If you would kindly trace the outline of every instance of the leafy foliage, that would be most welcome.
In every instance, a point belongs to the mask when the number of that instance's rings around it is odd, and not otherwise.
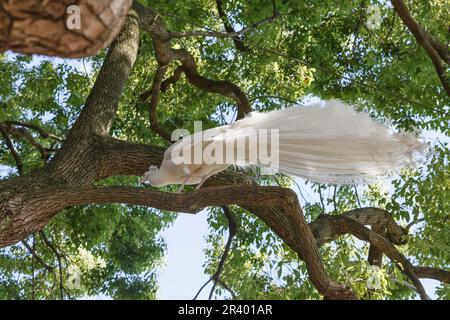
[[[317,185],[280,176],[263,177],[250,173],[260,184],[289,186],[298,191],[305,215],[310,222],[324,212],[338,214],[360,206],[385,207],[401,224],[415,223],[407,244],[400,249],[414,264],[448,269],[450,265],[450,174],[448,145],[450,132],[449,101],[426,54],[385,1],[317,1],[275,0],[279,18],[246,33],[243,42],[250,50],[239,53],[230,38],[188,37],[172,40],[172,46],[186,48],[195,57],[199,72],[206,77],[232,81],[246,92],[255,110],[270,110],[313,98],[340,98],[370,112],[380,121],[391,119],[391,125],[397,129],[422,129],[434,152],[417,171],[406,170],[385,183],[363,187]],[[53,219],[43,232],[26,239],[27,243],[52,270],[48,269],[21,244],[0,250],[0,299],[79,297],[102,294],[119,299],[157,299],[157,270],[162,264],[166,246],[159,234],[175,220],[176,214],[141,207],[107,205],[68,208]],[[8,54],[0,56],[0,121],[15,120],[36,124],[55,135],[64,137],[79,113],[92,86],[105,52],[89,59],[72,61]],[[287,246],[262,222],[238,207],[232,207],[240,227],[221,277],[241,299],[313,299],[321,297],[309,281],[305,266]],[[415,297],[415,293],[405,284],[409,280],[386,258],[378,275],[381,284],[378,289],[368,290],[366,283],[371,271],[367,263],[368,245],[348,236],[321,246],[321,254],[331,277],[350,286],[359,297],[369,299],[394,299]],[[192,86],[183,78],[161,95],[158,111],[160,125],[168,131],[178,128],[192,130],[194,120],[202,120],[205,128],[233,121],[236,110],[233,101],[218,95],[208,94]],[[142,93],[149,90],[157,66],[150,37],[144,33],[141,37],[139,55],[122,99],[113,130],[113,136],[130,141],[165,146],[164,141],[151,132],[146,107],[140,99]],[[223,22],[218,16],[214,0],[196,0],[187,2],[155,0],[143,1],[161,14],[169,30],[182,32],[202,29],[222,30]],[[439,40],[445,43],[448,36],[449,11],[445,1],[411,1],[411,10],[416,19]],[[272,15],[272,0],[229,0],[223,5],[229,20],[238,30]],[[209,210],[205,272],[213,275],[222,252],[227,232],[227,223],[219,207]],[[13,141],[22,158],[25,173],[43,166],[38,152],[26,141],[19,139]],[[16,175],[15,162],[4,141],[0,140],[0,174],[5,177]],[[378,5],[381,15],[379,28],[372,29],[367,26],[369,5]],[[101,183],[137,185],[136,177],[117,177]],[[57,149],[60,145],[36,135],[35,139],[45,147]],[[436,297],[450,299],[449,285],[437,288]],[[229,297],[228,293],[219,286],[216,297]],[[170,65],[168,75],[178,66]]]

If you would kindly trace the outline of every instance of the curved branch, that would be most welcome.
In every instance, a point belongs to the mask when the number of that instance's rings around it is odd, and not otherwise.
[[[429,299],[422,284],[415,273],[415,268],[410,262],[394,245],[381,235],[367,228],[362,224],[355,220],[347,216],[342,215],[338,216],[322,215],[318,218],[322,221],[322,225],[327,225],[327,228],[332,232],[334,236],[340,236],[346,234],[350,234],[361,240],[368,242],[384,253],[393,261],[401,264],[401,269],[410,279],[420,295],[422,299],[426,300]]]
[[[330,299],[350,299],[355,297],[348,288],[333,281],[329,278],[322,263],[315,239],[303,215],[296,195],[292,190],[275,187],[241,186],[227,186],[204,188],[188,194],[177,194],[161,192],[150,189],[127,187],[76,185],[53,180],[45,175],[45,172],[36,172],[34,176],[30,176],[4,182],[0,181],[1,188],[7,193],[0,192],[0,213],[4,222],[0,234],[0,246],[4,246],[14,243],[45,226],[54,215],[69,206],[92,204],[119,203],[148,206],[160,209],[180,212],[195,213],[208,206],[216,206],[236,204],[258,216],[263,221],[291,247],[305,263],[312,282],[321,294]],[[17,185],[26,186],[20,193],[8,191],[15,190]],[[221,180],[211,179],[212,183],[216,183]],[[129,144],[125,148],[131,148]]]
[[[389,212],[383,209],[371,207],[364,208],[360,208],[348,211],[340,215],[342,217],[349,218],[363,225],[370,225],[372,229],[378,229],[380,234],[386,234],[386,236],[393,244],[402,245],[406,243],[404,236],[407,235],[407,231],[403,228],[399,226],[389,213]],[[322,215],[318,217],[320,218],[310,223],[310,226],[318,244],[321,245],[326,242],[332,241],[338,238],[340,234],[333,232],[333,230],[327,219],[321,219]],[[326,214],[325,217],[329,217]]]
[[[186,76],[187,80],[193,85],[209,93],[217,93],[235,100],[238,105],[238,110],[237,119],[241,119],[248,113],[252,112],[250,103],[246,95],[238,86],[227,80],[213,80],[205,77],[199,74],[195,60],[191,54],[185,50],[181,49],[173,49],[175,59],[179,60],[182,64],[181,69]]]
[[[236,204],[255,214],[261,219],[291,247],[305,263],[311,280],[318,290],[328,299],[355,299],[353,293],[346,287],[330,280],[324,269],[317,246],[316,242],[299,206],[297,196],[292,190],[275,187],[230,186],[203,188],[188,194],[182,194],[164,193],[147,189],[139,189],[128,187],[88,187],[73,189],[65,191],[61,190],[50,195],[52,198],[65,199],[66,204],[77,205],[85,203],[123,203],[149,206],[161,209],[182,212],[195,213],[208,206],[218,206]]]
[[[4,122],[6,124],[10,125],[14,125],[28,128],[35,131],[39,133],[40,137],[44,139],[48,139],[47,138],[55,140],[59,142],[63,142],[65,140],[60,137],[50,133],[45,130],[39,126],[35,124],[22,122],[20,121],[15,121],[9,120]]]
[[[391,0],[395,10],[403,22],[414,36],[418,44],[423,47],[432,61],[438,76],[447,94],[450,95],[450,85],[449,80],[446,76],[443,60],[448,62],[448,52],[444,52],[442,49],[443,46],[437,45],[437,40],[431,37],[415,20],[403,0]]]
[[[245,94],[237,85],[225,80],[213,80],[205,77],[199,74],[194,57],[188,51],[181,49],[174,49],[170,47],[171,34],[167,29],[161,17],[155,11],[134,1],[132,8],[139,14],[140,20],[140,27],[151,35],[159,68],[168,66],[172,61],[177,60],[182,63],[181,69],[176,72],[183,71],[189,83],[209,93],[217,93],[235,100],[238,105],[238,119],[242,118],[245,114],[251,112],[251,106]],[[173,78],[162,86],[158,83],[156,87],[166,90],[169,83],[174,83]],[[152,91],[143,95],[160,95],[152,87]]]
[[[209,206],[221,206],[234,204],[245,207],[255,205],[261,205],[261,199],[273,206],[277,206],[290,208],[289,201],[286,207],[286,199],[292,198],[295,194],[289,189],[285,189],[278,187],[231,186],[222,186],[206,188],[202,188],[196,191],[185,194],[171,193],[158,191],[151,188],[140,188],[124,186],[81,186],[77,187],[60,187],[59,190],[52,190],[51,200],[55,201],[52,209],[58,211],[70,206],[90,204],[103,204],[120,203],[132,205],[138,205],[151,207],[163,210],[193,214],[197,213]],[[240,194],[240,197],[236,199],[235,194]]]
[[[63,255],[60,253],[58,251],[48,239],[45,234],[45,232],[41,230],[40,233],[39,231],[41,237],[44,242],[50,249],[54,254],[56,257],[58,266],[59,274],[59,290],[60,300],[64,300],[64,293],[65,289],[63,283],[63,268],[62,261]]]
[[[0,132],[3,137],[8,148],[10,150],[16,165],[19,175],[22,175],[23,171],[23,165],[22,161],[13,144],[7,132],[4,127],[0,124]]]
[[[212,276],[213,284],[209,296],[210,301],[215,290],[217,283],[222,283],[225,287],[229,288],[221,279],[221,275],[223,271],[225,263],[231,250],[231,246],[233,239],[237,232],[237,224],[234,215],[230,209],[226,206],[222,206],[222,209],[227,219],[228,223],[228,232],[229,232],[227,241],[225,247],[224,251],[221,257],[216,271]]]
[[[12,136],[17,139],[23,138],[29,142],[41,155],[41,158],[45,161],[47,161],[49,154],[49,149],[46,148],[38,142],[36,140],[32,135],[31,132],[23,127],[16,127],[6,122],[4,123],[0,123],[0,126],[4,131]]]
[[[404,228],[398,225],[389,212],[383,209],[367,207],[369,208],[363,208],[351,210],[342,214],[341,217],[352,219],[362,225],[370,225],[373,231],[384,237],[393,244],[398,245],[402,245],[406,244],[405,236],[407,235],[412,223]],[[328,220],[329,216],[324,219],[320,216],[317,220],[310,223],[310,226],[317,241],[318,245],[337,239],[342,233],[337,233],[334,227],[338,222],[337,220],[332,223]],[[414,266],[412,269],[418,278],[431,278],[446,283],[450,283],[450,272],[438,268],[426,267],[420,267]],[[379,253],[377,263],[370,263],[379,265],[381,262],[381,257],[384,252],[379,246],[371,245],[369,252],[370,257],[370,250],[373,250],[372,258],[376,257],[374,252]],[[424,219],[419,219],[416,223]]]
[[[198,291],[192,300],[196,300],[199,295],[208,284],[213,280],[213,285],[210,291],[209,300],[211,300],[213,294],[218,283],[220,285],[232,294],[233,299],[236,299],[236,296],[232,289],[223,281],[222,281],[220,276],[223,271],[225,263],[228,257],[233,239],[237,231],[237,224],[234,215],[228,206],[222,206],[222,209],[227,219],[228,223],[228,230],[229,232],[228,237],[223,254],[222,255],[216,270],[212,276],[206,281]]]
[[[164,65],[165,66],[161,66],[156,70],[151,90],[148,94],[141,95],[144,100],[149,95],[151,99],[148,107],[149,113],[150,126],[153,131],[165,140],[171,143],[171,135],[162,128],[161,128],[159,124],[157,112],[157,108],[159,101],[160,93],[162,90],[161,85],[168,66]]]

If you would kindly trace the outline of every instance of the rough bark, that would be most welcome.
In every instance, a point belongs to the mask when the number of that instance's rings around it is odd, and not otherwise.
[[[120,36],[112,44],[96,82],[83,110],[69,133],[63,146],[51,162],[42,169],[28,175],[0,181],[0,247],[17,242],[32,233],[39,230],[48,223],[52,216],[60,210],[64,199],[54,197],[50,194],[57,194],[59,190],[64,190],[68,185],[77,186],[91,184],[102,176],[102,162],[97,159],[105,159],[103,137],[107,135],[115,115],[119,98],[137,54],[139,35],[138,16],[131,11]]]
[[[410,279],[422,299],[426,300],[429,299],[422,284],[419,280],[415,272],[414,266],[411,263],[395,246],[393,242],[389,241],[384,237],[378,233],[365,227],[363,221],[359,222],[352,217],[356,217],[352,212],[338,216],[322,215],[319,218],[317,223],[329,230],[329,235],[336,237],[346,234],[350,234],[361,240],[368,242],[378,250],[388,256],[392,261],[401,265],[401,269]]]
[[[76,1],[58,0],[51,1],[31,0],[0,0],[0,51],[11,50],[21,53],[30,54],[39,54],[72,58],[78,58],[93,55],[106,46],[116,37],[122,26],[131,4],[132,0],[80,0]],[[74,5],[78,7],[80,15],[79,28],[70,28],[73,15],[69,8]]]

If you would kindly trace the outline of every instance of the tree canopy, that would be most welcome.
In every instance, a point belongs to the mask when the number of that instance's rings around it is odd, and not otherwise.
[[[160,232],[171,226],[178,214],[209,212],[205,272],[211,276],[211,298],[262,299],[407,299],[427,296],[420,279],[429,278],[441,281],[434,294],[441,299],[450,299],[450,149],[449,28],[450,14],[446,0],[389,1],[209,0],[176,1],[148,0],[133,2],[118,37],[97,55],[77,60],[25,55],[30,52],[68,57],[47,39],[47,47],[24,49],[3,40],[6,24],[0,23],[0,46],[23,53],[4,52],[0,59],[0,299],[64,299],[103,294],[116,299],[157,299],[158,272],[166,255],[166,243]],[[397,130],[420,131],[432,150],[417,169],[405,169],[397,175],[368,186],[340,186],[317,184],[281,175],[263,176],[258,170],[230,169],[213,177],[199,190],[175,195],[176,186],[154,188],[137,182],[150,165],[159,165],[164,151],[170,144],[170,133],[179,127],[193,131],[194,120],[202,120],[204,128],[214,127],[236,120],[252,110],[267,111],[318,99],[343,99]],[[13,21],[21,15],[0,1],[0,21],[6,13]],[[36,14],[33,19],[51,19],[47,14]],[[89,7],[93,16],[104,8]],[[39,37],[28,32],[20,35],[26,38]],[[104,27],[114,35],[111,25]],[[45,30],[46,24],[35,24]]]

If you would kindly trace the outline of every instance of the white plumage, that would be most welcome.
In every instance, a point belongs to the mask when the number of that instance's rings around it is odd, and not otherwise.
[[[373,120],[367,113],[355,111],[352,107],[337,100],[331,100],[323,106],[317,104],[290,108],[263,113],[254,112],[245,118],[232,124],[203,131],[203,138],[201,144],[203,148],[234,145],[236,154],[233,163],[217,164],[204,162],[196,164],[177,164],[173,157],[174,147],[185,151],[194,150],[193,136],[185,137],[166,150],[160,170],[151,167],[141,180],[157,187],[172,184],[201,184],[210,176],[224,170],[231,164],[241,165],[250,160],[249,150],[240,150],[235,142],[242,136],[254,136],[259,129],[279,129],[279,171],[308,179],[317,182],[335,184],[344,184],[367,183],[379,176],[383,176],[408,165],[414,164],[413,157],[415,153],[424,153],[425,147],[414,135],[404,132],[396,133]],[[258,148],[271,146],[270,137],[267,142],[259,141]],[[255,162],[259,165],[267,165],[266,160],[258,156]]]

